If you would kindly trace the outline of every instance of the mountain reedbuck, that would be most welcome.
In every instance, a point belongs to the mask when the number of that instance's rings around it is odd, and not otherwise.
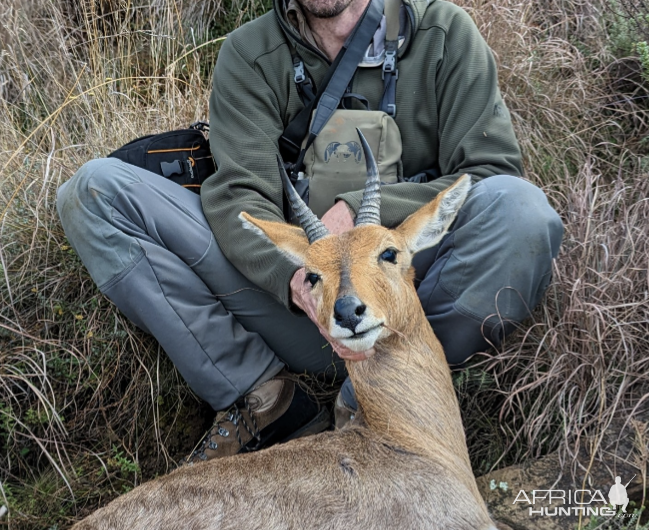
[[[353,229],[340,235],[332,235],[295,193],[280,163],[280,171],[291,202],[302,227],[256,219],[243,212],[240,216],[245,226],[271,241],[306,271],[317,306],[318,321],[332,336],[354,352],[374,348],[375,353],[363,361],[346,361],[362,414],[344,429],[306,437],[260,451],[183,467],[132,490],[76,525],[74,529],[215,529],[450,530],[496,530],[479,493],[470,465],[458,403],[443,350],[425,317],[413,284],[412,255],[437,243],[447,231],[468,193],[471,178],[466,175],[391,231],[379,225],[380,185],[377,165],[367,144],[360,133],[368,176],[363,201]]]

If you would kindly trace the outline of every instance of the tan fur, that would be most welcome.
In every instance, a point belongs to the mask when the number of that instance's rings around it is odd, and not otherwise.
[[[243,216],[283,249],[322,278],[313,288],[321,324],[329,326],[334,303],[340,294],[342,270],[348,274],[346,293],[356,296],[384,321],[383,332],[375,344],[376,354],[364,361],[346,363],[363,412],[363,420],[341,431],[328,432],[256,452],[184,467],[132,490],[74,527],[78,530],[119,528],[130,530],[154,528],[225,529],[455,530],[494,529],[475,482],[468,456],[459,408],[444,354],[425,317],[412,283],[411,255],[408,242],[436,208],[423,207],[398,230],[390,231],[378,226],[362,226],[339,236],[329,236],[310,245],[280,225]],[[396,265],[377,259],[386,248],[398,249]],[[283,241],[283,230],[293,234]]]

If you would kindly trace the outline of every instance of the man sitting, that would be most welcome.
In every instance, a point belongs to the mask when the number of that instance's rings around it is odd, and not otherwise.
[[[363,359],[323,336],[314,322],[313,305],[305,273],[270,244],[244,230],[238,216],[242,210],[259,219],[282,221],[287,219],[276,161],[279,136],[305,106],[295,79],[294,57],[300,57],[316,90],[322,85],[328,70],[369,5],[369,0],[275,0],[275,10],[235,30],[223,45],[215,68],[210,107],[210,141],[218,171],[204,183],[200,197],[148,171],[111,158],[89,161],[58,192],[58,209],[66,234],[101,290],[139,327],[155,336],[193,390],[219,412],[195,460],[225,456],[328,428],[328,413],[306,394],[289,373],[319,374],[339,381],[346,376],[341,358]],[[521,179],[521,157],[509,113],[499,90],[494,57],[467,13],[445,0],[404,0],[399,12],[395,122],[401,135],[400,181],[382,187],[381,224],[394,227],[466,172],[473,176],[473,189],[448,235],[436,247],[420,253],[414,261],[416,286],[422,306],[452,365],[461,363],[474,353],[495,345],[538,304],[550,281],[552,259],[557,255],[563,231],[561,221],[541,190]],[[380,107],[384,89],[383,70],[386,24],[380,24],[349,86],[375,109]],[[331,205],[321,218],[332,233],[351,229],[363,192],[349,191],[326,198]],[[338,401],[340,417],[354,413],[354,390],[346,383]],[[311,189],[311,201],[324,199]]]

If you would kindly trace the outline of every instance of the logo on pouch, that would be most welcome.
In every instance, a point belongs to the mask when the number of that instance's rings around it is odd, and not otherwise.
[[[327,164],[332,158],[342,162],[346,162],[349,160],[353,160],[357,163],[361,162],[362,153],[360,144],[354,141],[352,141],[342,144],[338,142],[332,142],[326,147],[324,155],[324,160]]]

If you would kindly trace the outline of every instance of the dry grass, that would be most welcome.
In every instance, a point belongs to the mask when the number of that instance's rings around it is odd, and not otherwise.
[[[207,408],[193,397],[154,340],[135,330],[97,290],[66,240],[56,216],[54,198],[57,187],[85,161],[103,155],[136,136],[183,126],[207,116],[208,75],[219,44],[208,29],[221,20],[224,8],[214,2],[193,2],[177,13],[175,2],[136,3],[127,11],[123,2],[61,2],[4,2],[0,8],[0,175],[0,446],[0,504],[9,505],[8,521],[11,528],[66,527],[75,519],[146,478],[170,470],[204,432]],[[202,16],[200,9],[208,9],[211,17]],[[246,10],[235,12],[245,18]]]
[[[141,480],[167,471],[202,432],[203,411],[153,340],[134,329],[96,289],[69,246],[55,215],[54,190],[86,160],[102,155],[138,135],[183,126],[207,116],[210,71],[218,48],[217,38],[230,28],[263,10],[258,0],[232,3],[192,1],[42,0],[35,2],[4,1],[0,7],[0,446],[0,504],[9,505],[9,528],[62,528]],[[560,449],[568,458],[583,438],[595,439],[614,418],[630,420],[649,407],[649,200],[649,99],[638,59],[632,55],[633,26],[621,23],[614,13],[626,4],[601,0],[464,0],[496,54],[501,67],[501,85],[526,157],[527,178],[544,189],[566,223],[566,236],[545,305],[493,355],[478,356],[473,367],[457,376],[474,464],[478,472]]]
[[[606,1],[528,2],[504,1],[468,5],[501,62],[501,82],[526,159],[527,178],[545,189],[551,202],[561,214],[566,228],[562,251],[555,265],[554,280],[543,307],[533,314],[533,323],[511,337],[498,353],[479,363],[494,383],[479,397],[483,408],[498,414],[504,452],[499,459],[485,457],[487,465],[541,454],[557,447],[572,454],[584,436],[595,436],[615,418],[629,418],[649,409],[649,275],[649,159],[646,155],[649,139],[649,100],[638,96],[648,92],[636,57],[616,57],[609,32],[617,29],[607,17],[612,6]]]

